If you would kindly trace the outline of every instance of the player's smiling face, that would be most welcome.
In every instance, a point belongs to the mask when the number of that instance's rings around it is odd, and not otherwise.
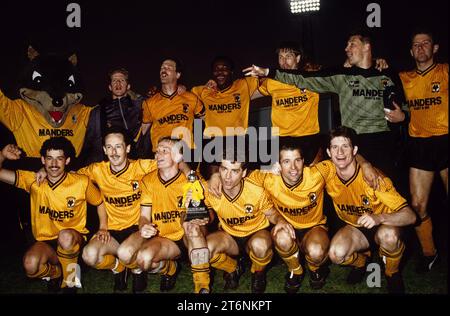
[[[351,140],[342,136],[339,136],[332,139],[330,143],[330,148],[327,149],[327,152],[338,169],[344,169],[349,166],[354,160],[357,153],[358,147],[352,145]]]
[[[219,168],[219,172],[222,185],[225,192],[230,191],[235,188],[239,188],[241,179],[245,177],[246,173],[246,170],[243,170],[240,162],[232,162],[228,160],[223,160]]]
[[[130,145],[126,145],[124,139],[123,135],[119,133],[110,133],[105,138],[105,142],[103,147],[105,154],[110,162],[111,168],[115,171],[119,171],[125,167],[127,162],[127,155],[130,151]]]
[[[65,171],[65,166],[69,164],[71,158],[66,158],[63,150],[57,150],[51,149],[47,151],[47,152],[45,157],[41,157],[41,160],[44,166],[44,168],[47,173],[47,177],[51,182],[55,182],[61,178]]]
[[[175,153],[174,151],[176,150],[174,144],[169,141],[164,140],[159,143],[156,149],[155,156],[156,162],[157,160],[157,165],[158,169],[161,169],[173,167],[173,166],[178,164],[177,159],[177,157],[175,157]]]
[[[299,150],[282,150],[280,153],[280,158],[281,174],[285,182],[291,185],[295,185],[299,181],[302,176],[303,172],[304,160],[300,154]]]
[[[224,61],[220,61],[220,60],[216,62],[215,62],[213,66],[212,73],[214,81],[217,83],[219,89],[221,90],[231,85],[232,81],[232,71],[230,65],[229,65]]]
[[[364,51],[368,49],[367,44],[365,44],[361,41],[360,37],[355,35],[356,36],[351,36],[348,41],[345,50],[349,62],[351,66],[355,65],[358,66],[363,60],[364,55]]]

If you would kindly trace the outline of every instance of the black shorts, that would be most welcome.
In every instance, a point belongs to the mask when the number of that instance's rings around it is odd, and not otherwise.
[[[298,242],[301,243],[306,234],[312,229],[316,227],[321,227],[327,232],[328,232],[328,228],[326,225],[320,224],[321,225],[316,225],[308,228],[300,229],[295,229],[295,231],[296,237]]]
[[[359,227],[351,225],[353,227],[357,229],[364,235],[367,240],[369,244],[369,249],[373,251],[374,250],[378,247],[375,241],[375,236],[379,226],[376,226],[370,229],[363,227]],[[337,222],[337,231],[338,231],[342,228],[349,224],[339,219]]]
[[[321,135],[319,134],[312,135],[298,137],[282,136],[279,137],[279,141],[280,149],[284,145],[299,145],[302,151],[304,160],[306,165],[312,163],[317,154],[319,149],[323,147]]]
[[[132,234],[140,229],[138,225],[134,225],[132,226],[131,226],[122,230],[109,230],[110,235],[120,244]]]
[[[253,233],[244,237],[237,237],[230,235],[236,242],[238,246],[239,250],[239,256],[243,256],[248,253],[247,252],[246,250],[247,248],[247,244],[249,240],[256,232]],[[269,232],[270,235],[270,232],[273,227],[272,223],[269,227],[259,230],[257,232],[263,230],[265,230]]]
[[[408,141],[408,163],[410,167],[428,171],[440,171],[448,168],[448,134],[445,135],[428,137],[426,138],[410,137]]]

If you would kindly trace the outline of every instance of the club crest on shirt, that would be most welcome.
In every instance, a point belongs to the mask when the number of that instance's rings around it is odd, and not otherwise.
[[[188,113],[189,109],[189,104],[184,103],[182,104],[183,108],[183,113]]]
[[[310,202],[310,203],[314,203],[317,199],[317,196],[315,192],[310,192],[308,195]]]
[[[432,82],[432,92],[435,93],[439,92],[440,90],[440,82]]]
[[[349,87],[350,87],[354,88],[359,87],[359,80],[350,80],[348,83]]]
[[[75,115],[74,114],[71,118],[73,124],[76,124],[77,122],[77,116]]]
[[[237,94],[233,94],[233,95],[235,102],[236,103],[240,103],[241,101],[240,94],[236,93]]]
[[[246,204],[244,205],[245,211],[248,215],[249,214],[253,212],[254,206],[251,204]]]
[[[364,206],[368,206],[370,205],[370,201],[368,197],[364,195],[361,195],[361,199],[362,203]]]
[[[139,189],[139,181],[135,180],[133,180],[132,179],[131,184],[133,191],[135,191]]]
[[[381,79],[381,83],[384,88],[387,88],[385,87],[389,86],[390,81],[387,79]]]
[[[68,197],[66,198],[67,202],[67,207],[69,208],[73,208],[75,206],[76,198],[74,197]]]

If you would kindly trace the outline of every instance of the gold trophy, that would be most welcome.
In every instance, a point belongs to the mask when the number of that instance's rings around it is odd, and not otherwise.
[[[183,189],[184,194],[183,195],[183,206],[187,205],[186,204],[187,194],[191,190],[191,199],[186,209],[186,222],[194,219],[198,219],[209,218],[209,215],[203,201],[204,198],[203,189],[196,175],[195,171],[191,170],[187,178],[189,183],[184,184]]]

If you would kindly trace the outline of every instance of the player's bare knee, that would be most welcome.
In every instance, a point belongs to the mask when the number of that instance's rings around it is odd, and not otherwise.
[[[92,267],[96,265],[98,261],[98,250],[96,247],[92,247],[92,246],[88,244],[88,245],[84,247],[82,254],[82,258],[83,260],[87,265]]]
[[[328,254],[331,261],[336,264],[340,264],[345,261],[348,251],[348,247],[342,244],[334,244],[330,246],[330,249]]]
[[[292,246],[295,241],[285,232],[283,231],[279,231],[274,237],[274,241],[277,247],[282,250],[284,251],[288,251]]]
[[[416,198],[414,199],[413,197],[411,204],[412,209],[416,212],[421,219],[427,216],[426,208],[426,204],[425,201],[422,201]]]
[[[270,244],[268,241],[262,238],[254,238],[251,243],[250,248],[254,254],[256,256],[261,258],[266,256],[269,250],[271,245]]]
[[[379,241],[381,246],[386,249],[393,250],[397,248],[399,244],[399,233],[397,229],[385,227],[380,227],[377,232],[376,236]]]
[[[125,264],[130,264],[132,260],[134,253],[132,247],[129,247],[122,245],[121,244],[117,250],[117,255],[120,261]]]
[[[67,230],[63,230],[59,232],[58,239],[58,245],[65,250],[69,250],[73,248],[76,242],[75,237],[71,231]]]
[[[151,270],[152,265],[152,261],[153,257],[148,251],[139,251],[137,255],[136,262],[141,269],[145,271]]]
[[[327,253],[326,249],[319,243],[311,242],[306,246],[306,250],[307,254],[311,259],[314,263],[318,263],[322,262]]]
[[[30,275],[35,274],[38,270],[40,262],[40,258],[37,256],[33,254],[28,254],[28,253],[24,255],[23,260],[23,266],[25,271],[27,275]]]

